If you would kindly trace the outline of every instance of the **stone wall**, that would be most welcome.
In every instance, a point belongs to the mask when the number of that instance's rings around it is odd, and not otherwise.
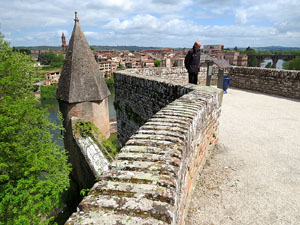
[[[134,134],[139,128],[143,124],[163,107],[192,90],[181,85],[188,83],[188,75],[185,68],[181,67],[176,67],[174,68],[162,68],[140,69],[130,69],[125,72],[117,72],[115,76],[115,102],[114,104],[116,109],[118,124],[118,139],[120,146],[123,146],[130,136]],[[205,84],[206,80],[206,67],[201,67],[198,77],[199,83]]]
[[[123,125],[118,126],[118,133],[124,132],[123,141],[129,139],[123,147],[111,165],[111,170],[102,174],[88,196],[85,197],[78,207],[80,209],[70,217],[66,224],[184,224],[184,217],[187,212],[195,181],[210,151],[217,141],[218,119],[220,115],[222,98],[222,91],[216,88],[199,86],[171,81],[171,79],[163,79],[150,75],[153,71],[131,70],[116,74],[116,94],[118,100],[117,107],[117,117]],[[140,124],[138,118],[145,120]],[[133,135],[129,138],[134,129],[136,129]],[[126,113],[126,104],[129,106]],[[125,131],[127,126],[130,132]]]
[[[58,99],[60,111],[63,115],[64,120],[63,121],[63,125],[65,130],[64,135],[64,146],[68,151],[68,162],[72,164],[72,170],[70,174],[70,188],[69,192],[72,193],[68,195],[66,202],[69,207],[76,205],[82,200],[82,196],[80,196],[80,192],[82,189],[91,188],[95,182],[96,178],[93,174],[93,172],[90,167],[88,162],[74,138],[73,132],[74,120],[71,119],[83,113],[78,113],[83,106],[83,104],[79,104],[78,108],[75,103],[72,104],[59,100]],[[87,107],[90,109],[93,107]],[[89,116],[92,117],[92,114]]]
[[[230,86],[251,90],[263,92],[263,93],[274,94],[287,97],[292,98],[300,99],[300,71],[287,70],[271,69],[263,68],[241,67],[235,67],[229,72],[232,77]]]
[[[118,130],[118,139],[120,146],[123,146],[128,139],[132,135],[149,119],[162,108],[171,102],[190,91],[190,89],[185,88],[178,84],[170,85],[167,83],[160,82],[156,80],[151,80],[145,79],[142,75],[141,77],[135,76],[129,76],[125,73],[120,72],[115,74],[115,100],[114,105],[116,109],[117,124]],[[158,71],[143,70],[146,71],[143,76],[154,76],[153,72]],[[179,73],[176,79],[182,78]],[[141,74],[141,70],[137,70],[136,73]]]

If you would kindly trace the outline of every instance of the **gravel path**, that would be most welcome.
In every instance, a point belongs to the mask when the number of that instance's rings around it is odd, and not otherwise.
[[[300,101],[291,99],[230,88],[228,94],[224,95],[222,109],[219,134],[220,140],[214,152],[201,173],[196,185],[188,215],[185,221],[187,225],[204,225],[212,224],[216,225],[231,224],[300,224]]]

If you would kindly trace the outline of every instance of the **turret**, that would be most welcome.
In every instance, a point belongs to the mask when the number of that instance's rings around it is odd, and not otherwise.
[[[69,161],[72,165],[72,171],[70,175],[70,187],[72,195],[67,201],[67,205],[76,205],[81,201],[80,190],[92,187],[96,179],[95,175],[92,170],[89,163],[86,158],[86,153],[82,152],[73,134],[73,125],[79,120],[93,123],[107,139],[110,135],[109,117],[108,106],[108,97],[110,94],[105,81],[100,71],[97,63],[79,24],[79,20],[75,12],[75,22],[72,34],[66,54],[66,58],[63,67],[56,94],[59,104],[59,108],[63,115],[63,124],[65,129],[64,136],[64,144],[69,156]]]
[[[109,128],[108,97],[110,94],[105,81],[100,71],[97,63],[85,37],[81,29],[77,15],[75,12],[75,22],[72,34],[67,51],[66,58],[63,67],[57,90],[56,97],[59,101],[60,106],[63,113],[64,119],[70,120],[73,117],[94,123],[105,137],[110,137]]]

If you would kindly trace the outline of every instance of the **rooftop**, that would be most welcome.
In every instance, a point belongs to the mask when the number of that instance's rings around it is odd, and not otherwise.
[[[62,70],[62,73],[60,78],[56,95],[57,99],[72,103],[90,101],[98,101],[104,99],[111,94],[108,89],[104,79],[100,71],[97,63],[79,24],[79,20],[75,12],[75,22],[66,57]]]

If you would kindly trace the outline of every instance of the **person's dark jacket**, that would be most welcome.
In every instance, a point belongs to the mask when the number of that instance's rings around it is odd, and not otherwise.
[[[200,70],[200,50],[195,50],[197,49],[193,48],[187,54],[185,58],[185,66],[189,73],[198,73]]]

